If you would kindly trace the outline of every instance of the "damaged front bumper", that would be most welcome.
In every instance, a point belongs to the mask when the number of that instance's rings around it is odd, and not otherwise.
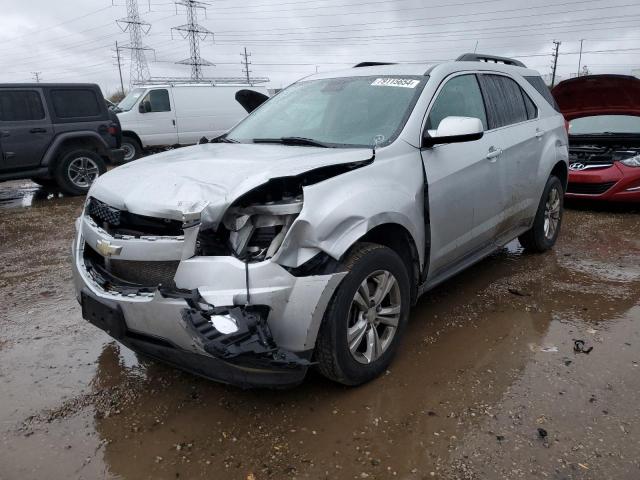
[[[189,233],[184,238],[152,240],[146,248],[140,239],[130,240],[112,237],[88,218],[83,217],[78,220],[78,234],[73,246],[73,268],[76,291],[83,310],[83,317],[131,349],[204,377],[242,387],[286,387],[301,383],[309,366],[318,330],[326,307],[344,273],[296,277],[281,266],[269,260],[248,265],[233,257],[187,257],[183,249],[189,249]],[[116,258],[121,262],[139,262],[149,254],[153,261],[177,261],[173,285],[141,289],[113,288],[92,265],[85,248],[95,255],[97,244],[122,246]],[[251,304],[247,305],[247,277]],[[158,248],[164,241],[166,248]]]

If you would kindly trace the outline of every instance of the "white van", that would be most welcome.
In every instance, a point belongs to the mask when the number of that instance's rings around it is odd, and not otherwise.
[[[125,161],[130,161],[141,156],[144,150],[150,147],[160,147],[195,144],[203,137],[212,138],[223,134],[247,115],[246,100],[251,104],[256,97],[264,99],[269,96],[266,87],[255,86],[196,84],[141,85],[135,88],[118,104],[117,111],[122,128],[123,136],[122,147],[125,151]]]

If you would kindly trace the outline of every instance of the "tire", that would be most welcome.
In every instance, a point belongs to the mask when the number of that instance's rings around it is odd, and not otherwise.
[[[134,160],[139,158],[143,155],[143,151],[141,146],[139,142],[135,138],[128,136],[123,136],[121,148],[125,150],[124,162],[126,163]]]
[[[348,272],[336,290],[325,312],[318,336],[315,355],[320,373],[331,380],[350,386],[360,385],[377,377],[386,371],[394,356],[407,324],[410,307],[410,286],[408,273],[402,260],[393,250],[377,244],[367,243],[358,243],[351,251],[342,263],[342,267]],[[395,280],[395,284],[391,285],[388,293],[380,304],[382,311],[373,307],[376,290],[386,277],[384,271]],[[366,285],[367,295],[372,301],[366,315],[360,305],[366,302],[362,296]],[[377,342],[370,342],[374,337],[379,339],[379,351],[370,347]],[[350,333],[353,339],[350,347],[348,337]],[[398,326],[392,331],[394,322]]]
[[[56,182],[63,192],[69,195],[83,195],[87,193],[91,185],[96,178],[106,172],[106,165],[103,159],[96,153],[89,150],[81,149],[74,149],[61,153],[55,169],[54,176]]]
[[[554,246],[559,234],[562,221],[564,202],[564,191],[562,183],[558,177],[551,175],[547,181],[535,217],[532,228],[519,237],[519,241],[526,251],[540,253],[547,251]]]

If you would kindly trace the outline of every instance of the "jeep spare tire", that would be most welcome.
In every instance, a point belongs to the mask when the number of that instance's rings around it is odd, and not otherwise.
[[[106,172],[106,166],[104,160],[96,153],[89,150],[79,149],[67,151],[63,153],[55,168],[54,177],[59,186],[64,193],[71,195],[83,195],[87,193],[91,185],[98,177]]]

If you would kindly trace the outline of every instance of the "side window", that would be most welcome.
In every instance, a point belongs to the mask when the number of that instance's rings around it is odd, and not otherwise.
[[[475,75],[471,74],[457,76],[448,80],[438,94],[427,119],[427,129],[432,130],[437,128],[441,120],[448,116],[459,116],[480,118],[486,131],[487,128],[487,117],[485,111],[482,95]]]
[[[165,89],[151,90],[144,98],[142,103],[145,104],[148,112],[164,112],[171,111],[170,101],[169,96],[168,90]]]
[[[18,121],[41,120],[45,118],[45,114],[41,98],[39,92],[31,90],[0,90],[0,121]]]
[[[527,112],[520,87],[515,81],[508,77],[500,75],[484,74],[479,76],[486,103],[490,129],[498,128],[528,120]]]
[[[531,120],[537,118],[538,112],[536,106],[529,96],[525,91],[521,89],[521,91],[524,101],[527,114],[527,119]]]
[[[65,89],[55,89],[50,91],[51,98],[56,116],[60,118],[75,118],[92,117],[101,116],[102,110],[98,98],[94,90],[88,89],[78,89],[69,88]]]

